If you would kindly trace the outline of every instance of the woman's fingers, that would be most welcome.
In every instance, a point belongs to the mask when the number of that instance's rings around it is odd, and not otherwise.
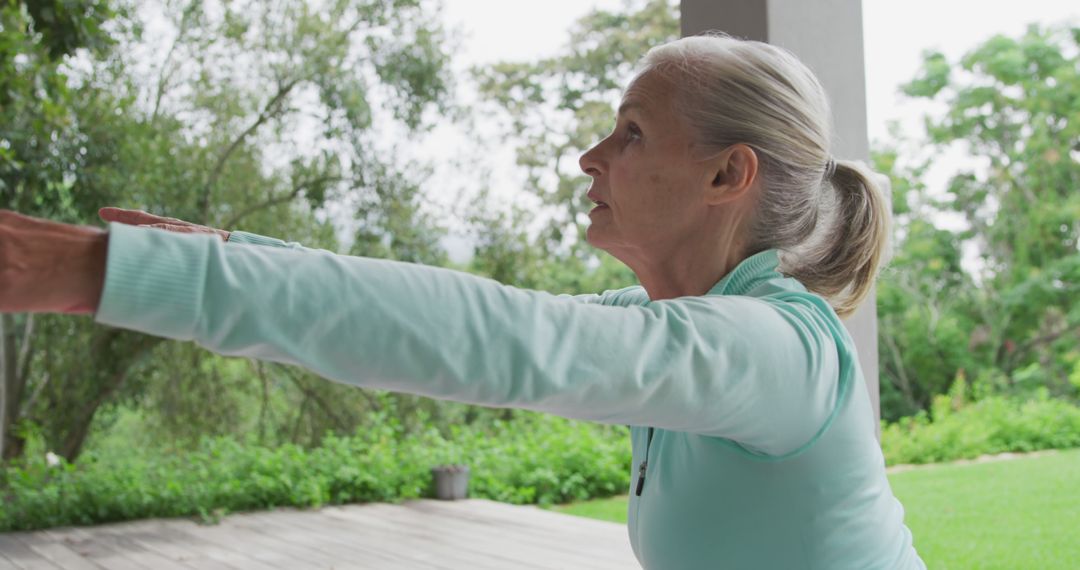
[[[106,222],[116,222],[131,225],[144,225],[158,223],[164,223],[166,220],[160,217],[138,210],[131,210],[112,207],[104,207],[99,209],[99,217]]]
[[[145,227],[149,227],[182,233],[209,233],[219,235],[224,241],[228,241],[230,232],[200,225],[173,218],[158,216],[137,210],[130,210],[112,207],[104,207],[99,210],[99,215],[105,222],[114,222]]]
[[[213,233],[207,228],[202,228],[194,226],[188,226],[165,223],[156,223],[154,224],[148,224],[144,226],[147,227],[161,229],[181,233]]]
[[[231,232],[228,232],[203,226],[191,225],[180,225],[165,223],[160,223],[156,224],[148,224],[142,227],[156,228],[179,233],[205,233],[217,235],[227,242]]]
[[[131,225],[169,224],[179,226],[194,226],[195,224],[174,218],[158,216],[139,210],[131,210],[112,207],[104,207],[99,209],[99,217],[106,222],[116,222]]]

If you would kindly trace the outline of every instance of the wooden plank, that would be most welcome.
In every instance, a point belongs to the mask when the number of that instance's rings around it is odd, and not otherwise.
[[[59,567],[72,570],[99,570],[103,568],[78,554],[61,541],[57,541],[45,532],[33,532],[8,535],[23,543],[28,547]]]
[[[169,533],[163,531],[163,527],[155,520],[145,520],[126,524],[105,525],[94,527],[94,531],[107,534],[127,541],[133,546],[142,551],[148,551],[171,561],[184,568],[206,570],[236,570],[241,567],[231,565],[189,545],[182,546],[175,544],[174,539]]]
[[[492,517],[502,520],[519,521],[525,524],[535,524],[556,529],[570,528],[587,532],[609,533],[613,536],[621,536],[629,549],[629,539],[626,524],[603,521],[549,511],[533,505],[514,505],[482,499],[470,499],[465,501],[448,502],[431,500],[416,501],[405,503],[409,507],[445,508],[479,514],[485,517]]]
[[[67,544],[81,556],[104,568],[120,570],[137,570],[149,568],[165,570],[189,570],[167,559],[134,545],[131,541],[121,536],[113,536],[101,530],[100,527],[67,527],[54,533],[62,536]],[[119,523],[129,527],[133,523]]]
[[[182,519],[158,519],[151,521],[146,521],[154,532],[162,537],[161,548],[189,549],[231,567],[243,570],[275,570],[282,567],[275,564],[269,564],[247,552],[244,544],[240,543],[223,546],[217,542],[210,541],[188,531],[202,526],[193,521]],[[214,528],[213,525],[205,528]]]
[[[623,525],[579,518],[530,507],[515,506],[480,500],[448,502],[422,500],[396,504],[374,504],[331,507],[309,511],[292,509],[232,515],[213,526],[203,526],[186,519],[160,519],[78,528],[61,528],[31,533],[0,535],[0,570],[33,568],[85,570],[151,568],[155,570],[303,570],[307,569],[452,570],[554,569],[609,570],[637,568]]]
[[[232,515],[223,519],[219,524],[212,526],[192,526],[184,531],[214,544],[249,556],[271,567],[293,569],[308,569],[325,568],[310,561],[302,550],[262,533],[253,531],[237,524],[234,519],[241,515]]]
[[[442,509],[452,516],[469,518],[476,516],[486,524],[498,528],[514,528],[527,535],[529,541],[538,539],[547,544],[557,544],[560,548],[587,555],[592,561],[588,566],[595,568],[636,568],[638,564],[630,546],[626,526],[615,523],[574,517],[540,509],[534,506],[516,506],[484,500],[471,500],[460,506],[436,501],[418,501],[408,506],[426,514]]]
[[[419,501],[406,504],[406,508],[415,512],[417,517],[432,516],[430,517],[448,516],[496,526],[507,526],[517,529],[528,529],[531,535],[557,541],[573,535],[583,534],[591,536],[602,535],[620,537],[628,544],[625,527],[596,526],[587,521],[577,520],[558,514],[551,518],[545,515],[552,514],[534,507],[510,506],[508,510],[488,508],[483,501],[471,501],[467,503],[454,504],[435,501]]]
[[[442,518],[449,524],[455,521],[464,526],[466,522],[473,524],[469,528],[473,538],[483,536],[483,529],[499,529],[501,541],[515,544],[520,551],[533,547],[562,553],[562,557],[583,567],[609,567],[600,555],[606,551],[623,554],[621,560],[617,558],[619,567],[625,568],[627,564],[636,564],[625,533],[625,527],[601,523],[600,525],[582,524],[578,521],[566,520],[567,516],[548,512],[532,507],[508,506],[504,509],[487,509],[483,503],[446,503],[435,501],[417,501],[406,504],[407,508],[416,512],[415,517],[434,521]]]
[[[491,567],[499,568],[516,567],[533,570],[544,567],[522,562],[516,558],[480,548],[461,540],[457,532],[446,532],[442,529],[429,527],[428,521],[413,518],[405,521],[400,521],[400,507],[386,505],[386,510],[381,510],[372,505],[362,509],[348,508],[339,511],[324,509],[323,514],[327,516],[328,524],[345,524],[364,528],[365,533],[384,537],[388,543],[395,544],[402,555],[417,561],[433,562],[451,568],[462,568],[472,564],[486,568]]]
[[[396,555],[415,567],[422,563],[424,567],[453,569],[460,568],[474,568],[478,570],[501,570],[513,566],[514,561],[488,552],[479,552],[456,545],[449,547],[431,537],[435,531],[425,526],[425,521],[415,520],[404,526],[385,519],[373,505],[340,507],[326,508],[319,511],[320,523],[324,528],[338,527],[351,530],[366,540],[381,543],[386,551],[393,547]],[[353,512],[357,517],[334,516],[335,508]],[[393,511],[401,510],[400,506],[382,505]],[[536,569],[536,566],[519,564],[518,567]]]
[[[420,544],[454,553],[467,553],[470,557],[487,556],[497,558],[512,567],[549,569],[554,567],[591,568],[594,561],[590,555],[562,550],[558,542],[537,540],[513,527],[496,527],[482,520],[450,516],[422,516],[398,506],[386,505],[369,505],[361,511],[348,509],[328,512],[335,517],[364,521],[374,515],[380,522],[391,525],[399,533],[414,533]]]
[[[55,570],[59,567],[27,546],[17,538],[20,533],[0,534],[0,551],[6,559],[16,567],[25,570]]]
[[[400,506],[390,505],[371,505],[363,508],[347,507],[336,512],[328,511],[326,515],[340,519],[367,518],[385,527],[392,535],[407,536],[420,548],[430,551],[435,555],[446,558],[458,569],[471,560],[483,560],[485,564],[504,568],[509,567],[535,569],[549,569],[546,564],[533,560],[524,559],[506,545],[483,544],[464,532],[457,521],[446,522],[428,517],[419,517]],[[514,541],[508,537],[508,544]]]
[[[570,516],[529,506],[516,506],[486,501],[469,501],[463,508],[434,501],[409,503],[408,507],[426,514],[442,511],[452,516],[482,521],[493,526],[517,528],[533,537],[578,548],[595,556],[601,552],[609,552],[624,563],[635,563],[625,525]]]
[[[396,552],[394,537],[373,536],[362,527],[340,524],[316,512],[294,511],[263,513],[252,518],[255,523],[276,535],[280,533],[324,550],[337,558],[342,567],[375,568],[390,570],[409,570],[417,568],[445,568],[436,561],[415,560]],[[483,566],[476,570],[486,570]]]
[[[87,528],[87,533],[95,540],[105,545],[125,559],[143,568],[153,568],[157,570],[189,570],[185,566],[142,545],[129,534],[140,527],[142,520],[111,525],[105,525]]]
[[[514,506],[485,501],[470,502],[465,509],[432,501],[412,503],[409,507],[429,515],[434,512],[442,511],[451,516],[479,521],[494,527],[513,528],[528,535],[527,540],[539,540],[545,543],[559,544],[564,549],[588,553],[596,559],[609,559],[622,566],[638,564],[631,549],[625,525],[581,518],[543,510],[530,506]]]
[[[334,507],[321,509],[319,513],[323,527],[347,528],[355,531],[357,540],[366,545],[380,548],[385,554],[394,556],[407,567],[444,569],[473,568],[483,569],[508,567],[506,561],[490,560],[461,548],[447,548],[431,538],[423,529],[420,523],[409,526],[402,526],[372,515],[370,505],[362,508],[353,508],[364,511],[356,517],[339,517],[334,515]]]
[[[276,519],[287,519],[291,513],[248,513],[229,517],[227,522],[239,529],[243,529],[266,538],[274,543],[275,547],[293,557],[315,565],[320,568],[341,568],[353,565],[350,562],[328,551],[321,536],[311,531],[276,522]]]
[[[73,527],[67,527],[46,531],[46,536],[63,544],[84,559],[96,565],[104,568],[122,570],[133,570],[139,566],[106,544],[98,540],[86,529]]]

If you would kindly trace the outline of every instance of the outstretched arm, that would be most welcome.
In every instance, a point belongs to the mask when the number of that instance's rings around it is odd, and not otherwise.
[[[464,273],[413,264],[270,247],[229,246],[212,236],[112,224],[109,232],[30,218],[0,209],[0,312],[95,312],[98,322],[174,339],[191,340],[215,352],[299,364],[337,381],[472,403],[519,407],[603,422],[651,426],[727,438],[766,455],[783,455],[796,451],[826,427],[844,393],[859,376],[842,325],[818,296],[789,291],[764,298],[709,296],[646,302],[624,293],[602,295],[599,303],[580,303],[545,293],[518,289]]]
[[[307,249],[297,242],[288,242],[275,238],[238,230],[234,231],[224,230],[196,224],[175,218],[159,216],[140,210],[134,210],[111,207],[104,207],[99,210],[99,215],[103,221],[108,223],[115,222],[129,225],[167,230],[179,233],[204,233],[217,235],[224,241],[228,243],[238,243],[298,249]]]
[[[652,426],[730,438],[765,453],[782,454],[809,440],[830,414],[838,397],[838,359],[833,339],[812,303],[776,303],[745,297],[697,297],[623,307],[576,302],[546,293],[519,289],[460,272],[407,263],[280,248],[229,246],[207,236],[178,234],[112,224],[104,291],[96,317],[98,322],[176,339],[191,340],[215,352],[301,365],[336,381],[471,403],[524,408],[601,422]]]
[[[100,208],[99,215],[105,222],[116,222],[131,225],[161,229],[182,233],[206,233],[218,235],[227,243],[257,245],[293,249],[303,251],[325,251],[305,247],[297,242],[289,242],[273,237],[238,230],[230,231],[202,226],[174,218],[163,217],[138,210],[132,210],[110,207]],[[579,295],[559,295],[579,302],[590,303],[600,303],[601,297],[597,294],[581,294]]]

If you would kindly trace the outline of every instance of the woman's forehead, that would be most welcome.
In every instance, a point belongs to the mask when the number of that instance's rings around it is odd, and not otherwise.
[[[662,114],[671,110],[671,104],[674,93],[672,82],[654,73],[645,73],[633,79],[624,92],[618,110],[619,116],[625,112],[636,111],[641,114],[651,115]]]

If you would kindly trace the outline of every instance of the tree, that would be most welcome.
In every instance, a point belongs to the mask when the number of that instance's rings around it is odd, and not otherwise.
[[[927,145],[936,154],[957,145],[979,160],[951,176],[946,196],[931,195],[919,184],[920,172],[893,173],[908,197],[922,204],[905,226],[895,280],[886,279],[879,293],[883,371],[893,386],[921,382],[923,392],[908,404],[926,407],[928,394],[945,392],[953,378],[967,375],[995,389],[1022,390],[1040,386],[1062,396],[1077,393],[1069,381],[1080,359],[1074,347],[1080,338],[1080,205],[1078,155],[1080,151],[1080,74],[1078,60],[1080,29],[1030,27],[1019,39],[995,35],[954,63],[938,52],[927,53],[919,76],[903,88],[909,96],[945,103],[945,113],[926,118]],[[943,213],[959,214],[967,223],[967,231],[950,232],[935,227],[934,220]],[[978,269],[969,276],[960,266],[957,254],[966,243],[978,250]],[[933,340],[943,334],[950,339],[939,344]],[[889,360],[890,351],[906,356]]]
[[[502,117],[507,141],[516,147],[518,164],[527,174],[527,190],[540,199],[548,223],[536,243],[540,256],[548,259],[577,258],[576,270],[595,264],[595,256],[608,257],[585,246],[586,213],[591,205],[585,195],[588,179],[577,166],[577,158],[610,131],[614,122],[615,107],[637,61],[653,46],[675,39],[680,35],[677,5],[667,0],[633,1],[626,2],[621,12],[594,10],[575,23],[563,53],[537,62],[505,62],[475,70],[482,94]],[[622,286],[627,284],[627,272],[620,275]],[[608,259],[603,266],[611,267],[613,260]]]
[[[891,174],[894,203],[896,253],[879,280],[877,293],[879,360],[881,379],[882,418],[890,421],[929,408],[935,395],[947,392],[960,370],[976,370],[978,366],[969,349],[969,332],[974,325],[967,313],[974,300],[975,283],[962,267],[961,250],[964,234],[937,227],[930,221],[937,215],[934,203],[928,199],[928,189],[922,181],[928,162],[906,169],[899,166],[900,151],[896,148],[878,149],[873,156],[876,169]]]
[[[57,2],[29,10],[22,3],[4,3],[0,50],[4,57],[4,116],[14,118],[0,143],[0,176],[3,207],[70,222],[95,223],[97,208],[106,204],[141,208],[206,224],[288,236],[317,247],[337,248],[333,223],[325,217],[325,206],[356,196],[364,206],[356,214],[371,222],[366,232],[411,227],[418,237],[393,250],[417,258],[430,259],[437,229],[419,214],[407,171],[414,167],[380,156],[373,127],[400,123],[407,133],[425,130],[434,116],[448,110],[445,35],[419,0],[335,0],[315,6],[299,0],[281,2],[173,2],[76,10],[78,3]],[[188,367],[171,359],[190,357],[182,351],[160,350],[163,341],[69,317],[32,318],[4,315],[4,384],[10,388],[5,396],[6,459],[20,454],[25,430],[36,425],[52,450],[71,459],[79,454],[99,407],[120,398],[137,398],[157,370],[179,370],[192,375],[207,374],[204,366]],[[164,15],[172,33],[162,50],[142,33],[146,16],[155,9]],[[223,366],[223,359],[211,356],[212,366]]]
[[[85,152],[78,139],[78,120],[72,107],[77,98],[70,88],[62,66],[63,59],[80,49],[98,55],[107,53],[112,41],[101,28],[102,23],[116,14],[107,2],[72,3],[42,2],[30,5],[8,0],[0,4],[0,205],[71,222],[78,220],[73,186],[81,155]],[[33,388],[31,380],[41,326],[35,327],[35,316],[4,314],[0,319],[0,459],[20,453],[20,436],[12,429],[25,413],[24,404],[35,400],[41,391]]]

